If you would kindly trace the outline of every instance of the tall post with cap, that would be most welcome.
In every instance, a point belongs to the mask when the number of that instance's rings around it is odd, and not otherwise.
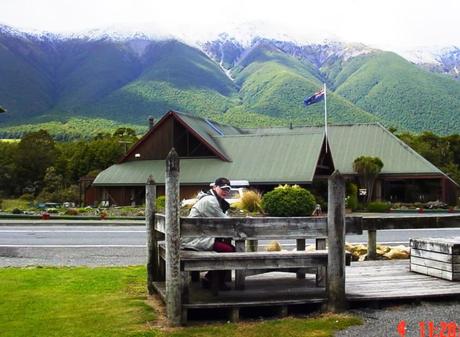
[[[327,280],[328,310],[335,312],[339,312],[344,310],[346,306],[345,287],[345,180],[337,169],[330,177],[328,181],[328,213],[327,218],[328,240],[328,257]]]
[[[166,297],[167,315],[171,325],[176,326],[181,324],[182,308],[181,280],[180,263],[180,209],[179,204],[179,158],[177,153],[173,147],[166,158],[166,175],[165,179],[166,201],[166,220],[165,218],[166,234]]]
[[[158,240],[158,236],[155,229],[155,210],[156,188],[155,182],[152,176],[149,176],[146,184],[145,197],[145,216],[147,235],[147,287],[150,295],[154,293],[153,281],[160,281],[159,272]]]

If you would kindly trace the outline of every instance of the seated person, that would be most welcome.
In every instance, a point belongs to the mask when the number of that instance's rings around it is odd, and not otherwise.
[[[215,180],[211,190],[205,192],[201,192],[198,196],[198,200],[192,208],[189,215],[191,217],[229,217],[226,213],[230,206],[225,198],[229,193],[231,188],[230,181],[226,178],[221,177]],[[181,249],[201,251],[231,252],[235,252],[235,247],[231,244],[217,238],[205,237],[199,237],[197,238],[184,238],[181,242]],[[225,271],[219,271],[215,273],[219,280],[219,286],[220,290],[227,290],[231,289],[225,284],[224,278],[225,276]],[[203,287],[208,287],[210,286],[212,274],[209,271],[202,280]]]

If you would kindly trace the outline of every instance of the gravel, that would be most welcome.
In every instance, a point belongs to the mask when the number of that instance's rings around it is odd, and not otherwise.
[[[339,332],[334,336],[339,337],[389,337],[393,336],[416,337],[426,336],[427,337],[456,337],[460,336],[460,300],[455,301],[443,302],[422,302],[419,304],[410,304],[390,306],[380,309],[368,309],[350,310],[350,312],[363,318],[364,324],[360,326],[355,326]],[[447,330],[441,332],[441,322],[449,323],[454,322],[457,326],[455,334],[449,335]],[[398,333],[398,324],[404,320],[406,328],[405,334]],[[431,321],[436,329],[433,334],[430,335],[428,327]],[[425,334],[421,335],[420,323],[425,321]]]
[[[146,248],[140,247],[72,247],[71,249],[63,247],[51,247],[47,248],[39,247],[0,247],[0,267],[48,266],[88,266],[92,267],[103,266],[145,265],[147,260],[146,252]]]

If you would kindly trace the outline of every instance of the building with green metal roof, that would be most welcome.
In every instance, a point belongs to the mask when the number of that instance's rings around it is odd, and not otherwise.
[[[335,169],[354,180],[356,175],[352,168],[353,160],[362,155],[379,157],[384,163],[375,191],[376,197],[394,201],[456,200],[457,185],[442,172],[379,124],[328,125],[327,143],[323,127],[249,128],[238,128],[203,118],[170,110],[140,139],[118,163],[101,172],[92,183],[96,191],[94,200],[85,200],[88,204],[105,200],[118,205],[144,202],[144,184],[151,174],[159,187],[164,186],[166,156],[172,147],[176,148],[181,160],[180,166],[181,196],[190,197],[221,175],[233,180],[248,180],[251,186],[263,191],[269,190],[279,184],[296,184],[312,186],[317,182],[325,181]]]

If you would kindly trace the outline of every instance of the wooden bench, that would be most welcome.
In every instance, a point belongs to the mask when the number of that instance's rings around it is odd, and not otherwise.
[[[266,252],[245,252],[225,253],[194,251],[181,251],[181,270],[184,272],[203,271],[226,270],[236,270],[235,288],[242,291],[245,287],[245,273],[242,278],[238,279],[237,271],[258,271],[262,272],[279,271],[301,273],[312,273],[316,274],[316,285],[324,287],[328,262],[328,250],[317,250],[315,251],[288,251]],[[351,258],[351,254],[347,253],[346,264],[350,266]],[[217,292],[215,284],[212,291]]]
[[[410,247],[411,251],[410,256],[410,270],[419,273],[453,281],[460,281],[460,237],[454,238],[435,238],[413,239],[410,240]]]
[[[250,270],[261,270],[278,269],[287,270],[313,267],[327,269],[326,287],[321,300],[326,300],[328,310],[335,312],[341,311],[346,307],[345,286],[345,234],[362,234],[361,218],[344,218],[345,180],[339,172],[334,172],[328,180],[328,217],[293,217],[273,218],[269,217],[219,218],[188,218],[180,217],[179,188],[179,157],[172,148],[166,161],[165,187],[166,197],[166,215],[155,214],[153,201],[156,193],[153,179],[149,178],[146,185],[146,212],[148,259],[147,266],[147,283],[150,294],[156,289],[164,297],[167,314],[172,326],[186,323],[189,305],[187,292],[189,283],[190,272],[214,269],[218,270],[229,269],[235,270],[236,277],[235,283],[244,285],[245,271]],[[235,242],[237,253],[184,252],[180,250],[181,239],[198,237],[228,238]],[[242,252],[247,240],[266,240],[277,239],[297,239],[297,252]],[[305,251],[305,238],[324,238],[328,238],[329,242],[327,253],[321,246],[318,252]],[[249,299],[247,305],[272,304],[269,291],[265,302],[255,298]],[[158,242],[165,240],[167,249],[162,254]],[[159,255],[164,255],[165,269],[160,266],[162,259]],[[203,298],[207,305],[214,301]],[[234,312],[242,305],[239,301]]]
[[[324,217],[274,218],[185,218],[180,218],[181,236],[189,238],[204,236],[214,237],[218,236],[235,240],[237,253],[221,253],[205,251],[180,251],[180,262],[181,272],[187,273],[192,272],[192,280],[196,281],[200,278],[193,272],[223,270],[235,270],[235,289],[242,291],[245,287],[245,280],[247,276],[273,271],[295,272],[298,279],[305,278],[305,273],[311,273],[316,275],[316,286],[325,287],[328,261],[328,253],[326,246],[327,227]],[[261,252],[245,252],[246,240],[272,240],[275,239],[296,239],[297,251]],[[347,219],[347,233],[361,233],[359,218]],[[305,251],[305,239],[312,239],[316,239],[316,251]],[[159,243],[160,259],[166,259],[164,243]],[[156,230],[163,231],[163,218],[157,217]],[[212,284],[213,294],[218,294],[217,284]],[[346,264],[349,265],[351,261],[351,255],[346,253]],[[184,274],[182,278],[185,284],[189,282],[188,276]],[[188,289],[184,289],[185,294]]]
[[[303,278],[305,273],[312,273],[316,275],[316,285],[320,287],[324,287],[326,282],[326,274],[328,262],[328,250],[302,251],[248,252],[221,253],[210,251],[201,251],[181,250],[180,255],[181,271],[185,274],[181,277],[184,281],[184,294],[188,293],[188,287],[189,279],[187,273],[206,271],[231,270],[235,270],[235,289],[242,290],[245,288],[245,280],[246,276],[272,271],[295,272],[299,278]],[[159,243],[160,251],[159,255],[163,261],[165,258],[165,243]],[[212,285],[213,294],[218,295],[218,289],[217,278],[213,278],[215,282]],[[346,253],[346,265],[350,265],[351,261],[351,253]],[[192,280],[198,281],[199,277],[196,274],[192,275]]]

